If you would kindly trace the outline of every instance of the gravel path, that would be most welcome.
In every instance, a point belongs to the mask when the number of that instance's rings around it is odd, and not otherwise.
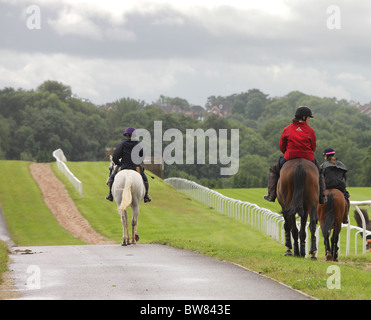
[[[113,244],[114,242],[104,237],[94,230],[86,219],[81,215],[73,201],[70,197],[62,182],[55,176],[50,167],[50,164],[44,163],[33,163],[30,167],[31,174],[38,184],[42,192],[44,201],[52,213],[56,218],[59,224],[71,233],[71,234],[80,239],[88,244]]]

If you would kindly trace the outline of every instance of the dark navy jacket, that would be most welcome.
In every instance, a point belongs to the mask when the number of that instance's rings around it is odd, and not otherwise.
[[[328,160],[322,164],[321,167],[322,167],[325,179],[326,189],[336,188],[344,192],[346,187],[347,171],[348,171],[345,165],[340,161],[336,160],[336,165],[331,162],[331,161]]]
[[[139,141],[133,141],[129,138],[125,138],[116,148],[113,155],[113,162],[117,165],[121,167],[123,169],[133,168],[134,169],[142,163],[134,163],[132,157],[132,151],[135,146],[139,144]],[[140,146],[139,157],[143,157],[143,148],[141,147]]]

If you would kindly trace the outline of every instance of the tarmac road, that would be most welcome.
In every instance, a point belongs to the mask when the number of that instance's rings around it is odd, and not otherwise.
[[[305,300],[311,298],[297,291],[234,264],[208,257],[192,252],[154,244],[137,244],[124,247],[117,245],[41,246],[33,247],[13,247],[10,257],[12,262],[9,267],[11,271],[10,277],[14,279],[15,290],[22,295],[18,299],[94,300],[98,299],[103,300],[125,299],[132,300],[255,300],[259,299],[272,300]]]

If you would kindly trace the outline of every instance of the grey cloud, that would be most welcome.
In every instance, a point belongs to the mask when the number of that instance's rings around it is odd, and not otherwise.
[[[182,58],[192,58],[229,60],[233,59],[243,63],[246,59],[251,63],[276,63],[280,61],[302,62],[302,58],[309,63],[318,60],[338,60],[351,59],[361,51],[369,53],[370,47],[360,35],[358,30],[367,27],[367,20],[356,29],[350,21],[360,23],[354,16],[356,13],[354,7],[342,10],[343,29],[330,31],[326,27],[327,14],[326,9],[327,1],[320,3],[313,1],[299,5],[292,3],[289,17],[280,17],[251,10],[240,10],[227,6],[211,9],[200,9],[197,16],[190,16],[167,6],[158,7],[157,11],[146,13],[135,11],[127,13],[120,25],[111,22],[108,14],[86,9],[87,13],[81,12],[81,8],[72,8],[66,9],[62,2],[59,6],[55,4],[50,7],[45,4],[41,5],[41,30],[27,30],[25,17],[20,15],[20,11],[24,10],[25,5],[0,4],[0,18],[2,26],[0,33],[1,42],[0,47],[25,52],[64,53],[78,56],[125,59]],[[63,20],[65,11],[85,19],[71,26]],[[360,13],[363,17],[367,9]]]
[[[103,66],[99,71],[104,73],[104,65],[114,64],[127,69],[128,77],[135,78],[135,73],[140,73],[136,86],[128,86],[126,92],[140,95],[140,86],[147,74],[151,84],[160,74],[163,67],[164,78],[163,85],[158,87],[159,94],[175,94],[186,98],[192,94],[199,100],[205,90],[205,97],[214,94],[230,94],[254,87],[265,88],[267,93],[276,94],[298,89],[305,91],[305,87],[317,94],[323,89],[323,94],[337,94],[359,100],[368,101],[370,65],[369,60],[371,48],[369,37],[371,25],[371,6],[367,1],[355,0],[351,2],[342,0],[335,1],[341,10],[341,30],[328,30],[326,23],[329,15],[325,10],[334,2],[329,0],[313,1],[286,1],[290,10],[283,16],[256,10],[238,9],[228,5],[211,8],[201,8],[190,11],[182,11],[168,5],[158,5],[151,10],[131,10],[114,19],[108,11],[100,11],[93,7],[84,7],[61,1],[0,1],[0,50],[6,50],[15,54],[44,55],[52,57],[57,54],[64,55],[66,61],[91,60],[96,69],[100,61]],[[41,11],[41,30],[31,30],[27,29],[25,9],[32,2],[39,3]],[[93,82],[94,77],[109,79],[109,75],[96,75],[86,67],[80,70]],[[2,59],[0,65],[11,71],[12,65]],[[106,87],[114,87],[118,90],[119,84],[110,85],[106,82]],[[116,74],[117,79],[126,80],[122,74]],[[183,69],[173,67],[176,62],[182,65]],[[141,60],[149,63],[142,63],[147,69],[141,69]],[[135,68],[128,68],[132,60]],[[73,21],[63,20],[69,16]],[[51,60],[47,66],[53,68]],[[154,69],[151,64],[159,64]],[[115,92],[117,98],[121,93]],[[59,72],[52,70],[53,75]],[[306,77],[302,82],[300,77]],[[73,71],[78,72],[77,66]]]

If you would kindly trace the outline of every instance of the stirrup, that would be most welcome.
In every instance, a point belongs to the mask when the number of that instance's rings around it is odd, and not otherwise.
[[[151,197],[150,199],[148,195],[145,195],[144,200],[145,203],[150,202],[152,201]]]
[[[113,197],[111,193],[110,193],[104,198],[107,200],[112,202],[113,201]]]

